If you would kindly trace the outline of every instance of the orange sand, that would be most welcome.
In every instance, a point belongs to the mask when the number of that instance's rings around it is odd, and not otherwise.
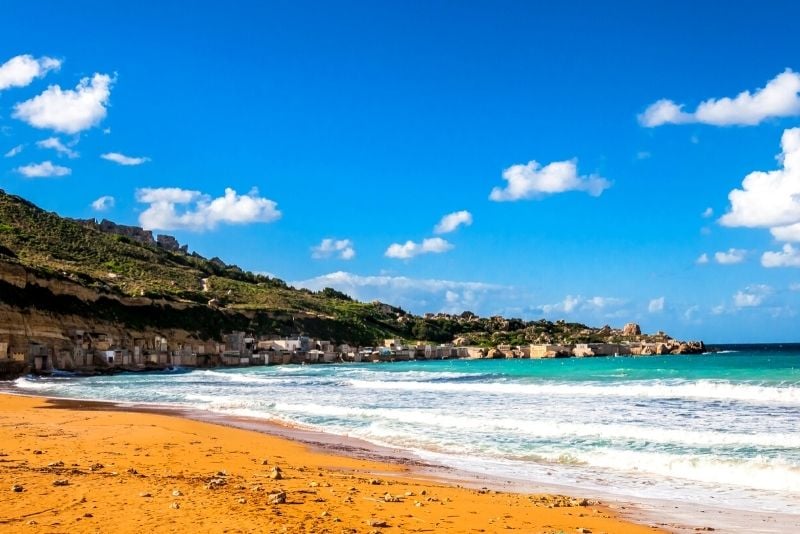
[[[651,527],[632,524],[614,517],[608,509],[565,497],[486,492],[417,479],[405,467],[312,451],[297,442],[255,432],[159,414],[55,408],[45,399],[0,395],[0,530],[19,532],[292,532],[300,533],[449,532],[634,533],[655,532]],[[284,490],[287,502],[269,505],[270,496]],[[273,467],[280,466],[283,478],[276,481],[269,476]]]

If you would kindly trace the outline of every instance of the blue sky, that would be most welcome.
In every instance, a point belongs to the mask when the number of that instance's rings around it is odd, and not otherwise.
[[[363,299],[378,298],[416,311],[470,311],[617,325],[634,319],[647,330],[712,341],[796,341],[800,290],[800,214],[800,165],[792,165],[800,116],[800,50],[794,25],[800,10],[794,2],[743,2],[720,9],[716,2],[652,2],[571,3],[487,2],[194,3],[188,10],[181,3],[141,2],[123,7],[102,2],[4,2],[0,34],[0,187],[68,217],[103,217],[172,234],[198,252],[316,289],[330,284]],[[752,179],[745,189],[743,178],[756,171],[775,172]],[[727,195],[743,189],[733,205]]]

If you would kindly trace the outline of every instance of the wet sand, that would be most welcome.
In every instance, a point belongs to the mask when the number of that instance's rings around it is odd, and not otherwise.
[[[649,526],[632,523],[616,516],[610,509],[591,500],[554,495],[524,494],[470,487],[434,477],[435,467],[331,435],[323,442],[297,431],[294,439],[288,439],[293,430],[284,428],[281,436],[215,422],[199,421],[155,409],[124,411],[112,404],[57,400],[1,394],[0,403],[0,529],[28,532],[338,532],[445,532],[638,533],[659,531]],[[243,420],[227,422],[242,426],[255,423]]]

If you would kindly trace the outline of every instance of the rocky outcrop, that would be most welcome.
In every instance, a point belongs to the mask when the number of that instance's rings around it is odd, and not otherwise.
[[[622,332],[624,336],[637,336],[641,335],[641,330],[640,326],[636,323],[631,322],[624,325]]]

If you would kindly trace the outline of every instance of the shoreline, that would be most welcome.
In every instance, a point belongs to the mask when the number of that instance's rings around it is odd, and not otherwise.
[[[398,476],[392,469],[402,469],[402,476],[418,483],[442,484],[484,492],[488,490],[519,495],[559,495],[581,500],[589,494],[602,502],[601,507],[620,520],[648,526],[650,531],[685,533],[701,530],[715,530],[719,532],[782,532],[796,524],[797,516],[763,512],[737,511],[736,517],[731,517],[731,509],[656,499],[635,499],[612,493],[603,493],[593,489],[582,492],[580,486],[562,485],[540,480],[509,480],[503,477],[451,467],[419,458],[412,451],[382,446],[360,439],[292,425],[279,421],[243,416],[231,415],[176,405],[76,399],[43,396],[17,391],[12,388],[0,388],[0,400],[6,395],[24,397],[46,401],[46,409],[71,411],[114,412],[124,414],[136,413],[172,417],[232,429],[248,431],[302,445],[315,453],[342,458],[378,463],[388,466],[381,474],[391,476]]]
[[[95,531],[100,518],[109,530],[134,530],[118,504],[159,504],[136,518],[136,528],[182,530],[174,515],[202,522],[199,531],[250,530],[249,520],[270,516],[268,531],[286,531],[401,532],[430,529],[457,532],[505,529],[540,532],[603,532],[636,533],[663,531],[628,521],[604,505],[556,495],[527,494],[468,487],[458,482],[458,474],[450,480],[431,474],[440,467],[412,461],[395,453],[380,453],[353,440],[328,434],[328,442],[308,439],[318,434],[282,426],[281,435],[269,433],[264,424],[253,430],[254,421],[220,418],[199,420],[177,410],[145,406],[121,406],[103,402],[64,400],[0,392],[0,454],[0,487],[9,497],[0,500],[0,524],[26,525],[38,531],[68,530]],[[286,492],[287,505],[268,505],[270,486],[278,486]],[[204,455],[189,452],[207,441],[219,444]],[[269,469],[278,464],[285,474],[280,482],[269,479]],[[214,508],[226,509],[236,506],[237,516],[215,516]],[[319,494],[345,495],[341,505]],[[112,504],[97,495],[118,495]],[[198,511],[200,517],[183,514],[183,508]],[[8,492],[14,484],[24,488],[20,493]],[[64,518],[67,509],[78,517]],[[55,510],[58,520],[48,521]],[[274,432],[279,426],[267,424]],[[121,424],[128,432],[118,432]]]

